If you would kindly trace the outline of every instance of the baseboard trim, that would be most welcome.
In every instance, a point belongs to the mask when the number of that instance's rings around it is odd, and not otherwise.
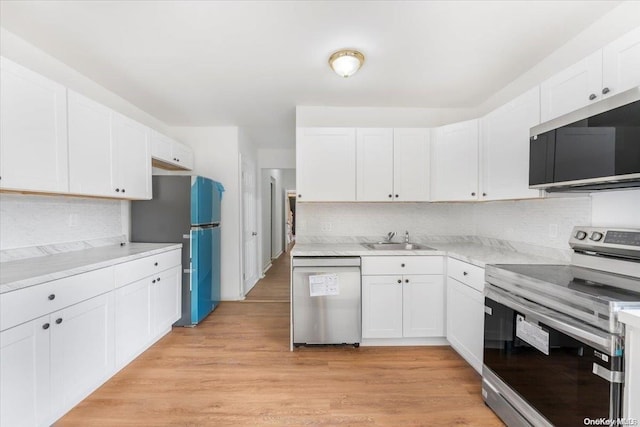
[[[393,338],[371,339],[362,339],[360,345],[363,346],[450,346],[449,342],[447,341],[445,337],[432,337],[428,338]]]

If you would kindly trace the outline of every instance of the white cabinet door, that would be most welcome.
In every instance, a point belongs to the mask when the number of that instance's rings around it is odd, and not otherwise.
[[[355,128],[298,128],[296,139],[296,187],[299,200],[304,201],[356,201],[356,151]]]
[[[600,50],[550,78],[541,84],[541,121],[544,122],[581,108],[591,103],[601,99],[602,79],[602,51]]]
[[[0,333],[0,426],[26,426],[47,425],[54,421],[50,417],[51,410],[49,350],[49,315],[11,328]]]
[[[181,317],[181,267],[175,267],[165,271],[154,277],[155,283],[152,283],[152,306],[153,334],[155,335],[165,332],[176,321]]]
[[[194,163],[194,156],[193,152],[191,148],[179,142],[173,141],[172,148],[172,158],[175,162],[181,169],[192,170]]]
[[[146,348],[152,337],[152,328],[151,307],[152,279],[148,277],[117,289],[115,293],[115,363],[118,368],[122,367],[128,363]]]
[[[57,418],[83,399],[102,383],[114,371],[114,342],[113,293],[108,293],[93,298],[51,314],[51,379],[53,394],[54,417]]]
[[[25,190],[41,192],[68,192],[67,120],[67,111],[66,88],[4,58],[0,59],[0,188],[14,190]]]
[[[173,141],[168,137],[156,131],[151,130],[149,134],[150,144],[150,148],[151,156],[156,159],[160,160],[164,162],[169,162],[173,163],[172,158]]]
[[[484,299],[482,293],[452,278],[447,278],[447,338],[452,346],[477,372],[481,374],[483,357]]]
[[[112,185],[112,145],[111,140],[112,118],[112,110],[96,102],[69,90],[68,96],[69,134],[69,170],[70,192],[77,194],[116,197],[115,189]]]
[[[403,296],[402,276],[362,276],[362,338],[399,338],[403,336],[403,329],[402,325],[403,317]]]
[[[439,275],[409,275],[403,277],[403,337],[440,337],[444,336],[444,284],[443,276]]]
[[[452,201],[477,200],[478,184],[478,120],[471,120],[441,127],[435,130],[435,136],[432,142],[431,173],[431,199],[437,201]]]
[[[529,190],[529,129],[540,123],[540,114],[539,87],[536,87],[489,114],[482,119],[482,150],[481,157],[482,187],[481,200],[495,200],[539,197],[539,190]]]
[[[393,156],[393,174],[394,200],[403,201],[428,201],[430,196],[430,134],[428,129],[420,129],[404,128],[402,129],[394,129],[393,134],[394,151]]]
[[[114,149],[113,156],[113,180],[112,185],[119,197],[130,199],[151,199],[151,159],[148,138],[148,128],[118,113],[114,113],[113,120],[112,140]]]
[[[640,85],[640,27],[636,29],[606,46],[603,50],[603,81],[602,90],[603,96],[610,96]]]
[[[356,157],[357,185],[356,200],[361,201],[393,201],[393,157],[394,151],[393,130],[389,128],[365,128],[356,130]]]

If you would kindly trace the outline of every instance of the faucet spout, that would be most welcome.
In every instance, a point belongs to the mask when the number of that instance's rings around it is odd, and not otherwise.
[[[391,242],[391,241],[396,234],[396,232],[390,232],[388,233],[386,238],[387,242]]]

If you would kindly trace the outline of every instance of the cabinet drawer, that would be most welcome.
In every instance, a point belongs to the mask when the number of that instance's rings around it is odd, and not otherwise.
[[[143,278],[160,272],[175,266],[181,265],[181,250],[178,249],[142,258],[132,261],[119,264],[115,266],[115,286],[118,287],[134,282]]]
[[[466,284],[483,293],[484,287],[484,279],[485,269],[465,262],[450,258],[448,260],[448,276],[457,280],[462,283]]]
[[[108,267],[26,288],[3,294],[0,298],[0,331],[46,314],[59,310],[76,303],[113,290],[114,286],[114,267]]]
[[[443,274],[443,258],[440,256],[365,256],[361,258],[362,263],[361,267],[363,275],[386,275],[399,274],[403,275],[422,274]]]

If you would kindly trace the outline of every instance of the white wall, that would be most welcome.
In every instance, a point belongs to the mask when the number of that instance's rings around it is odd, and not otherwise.
[[[128,234],[128,214],[125,222],[122,213],[122,202],[111,200],[89,199],[55,196],[43,196],[11,194],[0,194],[0,250],[4,250],[37,246],[42,246],[123,236]]]
[[[258,167],[261,169],[291,169],[295,168],[295,149],[257,149],[258,161]]]
[[[240,179],[238,127],[172,127],[169,132],[191,147],[194,151],[194,168],[192,174],[208,177],[222,183],[226,190],[223,195],[221,218],[221,299],[226,300],[235,300],[242,299],[243,295],[241,287],[241,250]]]
[[[610,226],[634,228],[640,228],[640,188],[633,190],[627,190],[592,193],[592,225],[597,226]]]
[[[478,116],[476,109],[432,108],[393,108],[371,107],[340,107],[318,106],[296,106],[296,127],[303,127],[433,127],[474,118]]]

